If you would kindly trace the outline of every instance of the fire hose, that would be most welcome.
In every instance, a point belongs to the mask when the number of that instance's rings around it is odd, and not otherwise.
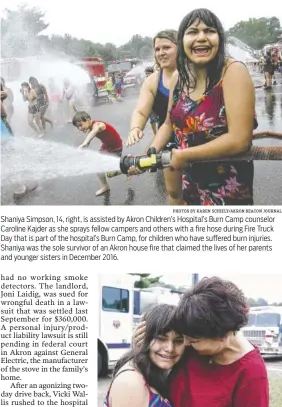
[[[150,148],[146,155],[134,156],[134,157],[126,155],[121,157],[120,162],[120,172],[127,175],[129,168],[134,167],[142,171],[155,172],[159,169],[163,169],[170,166],[172,155],[171,151],[163,151],[157,154],[155,148]],[[235,161],[269,160],[270,161],[282,160],[282,145],[280,146],[253,146],[245,153],[238,155],[219,157],[207,160],[192,161],[194,163],[198,163]],[[282,139],[282,133],[277,133],[269,131],[262,132],[257,132],[252,135],[254,140],[265,138],[273,138]]]

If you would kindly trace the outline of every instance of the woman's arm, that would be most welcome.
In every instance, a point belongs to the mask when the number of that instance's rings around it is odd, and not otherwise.
[[[111,407],[148,407],[149,403],[149,393],[148,389],[145,385],[144,378],[137,372],[131,371],[127,371],[122,373],[114,380],[109,394],[110,404]]]
[[[126,146],[131,146],[140,140],[143,136],[143,131],[150,115],[152,111],[153,106],[156,94],[158,81],[158,73],[156,72],[145,79],[140,92],[136,108],[133,112],[131,119],[130,127],[130,131],[126,142]]]
[[[164,148],[169,141],[171,137],[173,131],[172,126],[170,119],[170,113],[173,103],[173,97],[174,89],[177,83],[178,79],[178,72],[176,71],[173,75],[171,79],[169,93],[169,98],[167,114],[166,119],[164,123],[159,129],[150,147],[152,147],[156,148],[157,152],[158,152]]]
[[[233,63],[227,70],[223,80],[223,91],[228,127],[228,133],[225,134],[212,141],[202,145],[181,150],[173,150],[171,166],[176,169],[181,169],[189,162],[213,159],[219,157],[239,154],[245,152],[250,148],[252,141],[255,106],[255,95],[253,82],[246,67],[240,63]]]

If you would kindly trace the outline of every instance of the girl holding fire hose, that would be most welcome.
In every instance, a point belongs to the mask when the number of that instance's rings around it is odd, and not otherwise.
[[[178,148],[172,151],[171,169],[179,174],[175,182],[183,192],[183,199],[186,204],[209,205],[253,205],[253,180],[254,170],[253,163],[245,161],[237,162],[220,162],[220,157],[239,154],[248,150],[252,143],[253,129],[257,127],[257,122],[255,116],[255,100],[253,83],[247,68],[240,62],[231,60],[225,57],[225,45],[224,32],[221,22],[213,13],[205,9],[196,9],[188,14],[182,21],[179,28],[178,37],[177,71],[172,76],[170,87],[170,96],[167,117],[150,146],[155,147],[158,152],[165,148],[166,143],[170,140],[171,132],[175,132]],[[201,163],[195,161],[213,160],[217,158],[219,162]]]

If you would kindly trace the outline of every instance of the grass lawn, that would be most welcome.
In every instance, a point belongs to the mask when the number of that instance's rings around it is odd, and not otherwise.
[[[281,407],[282,405],[282,378],[280,377],[271,377],[269,378],[270,386],[270,407]]]

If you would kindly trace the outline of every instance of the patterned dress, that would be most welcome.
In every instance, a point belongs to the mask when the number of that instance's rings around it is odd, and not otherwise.
[[[253,179],[254,171],[253,162],[243,161],[239,162],[226,162],[196,163],[190,164],[189,168],[183,172],[182,186],[184,201],[190,205],[253,205]],[[171,111],[171,121],[179,149],[183,149],[207,143],[228,132],[227,121],[223,95],[222,78],[212,89],[208,91],[199,99],[195,101],[188,97],[185,93],[180,91],[179,84],[174,88],[173,103]],[[257,128],[257,122],[254,116],[254,128]],[[231,65],[234,61],[227,66]]]
[[[144,382],[144,386],[146,386],[148,390],[149,394],[149,402],[148,407],[172,407],[171,403],[166,399],[161,397],[160,395],[153,392],[152,391],[149,386],[146,382]],[[111,407],[110,404],[109,398],[111,387],[113,382],[112,382],[109,389],[104,402],[103,407]],[[136,371],[133,369],[124,369],[117,374],[114,379],[120,374],[124,372],[125,371]]]

